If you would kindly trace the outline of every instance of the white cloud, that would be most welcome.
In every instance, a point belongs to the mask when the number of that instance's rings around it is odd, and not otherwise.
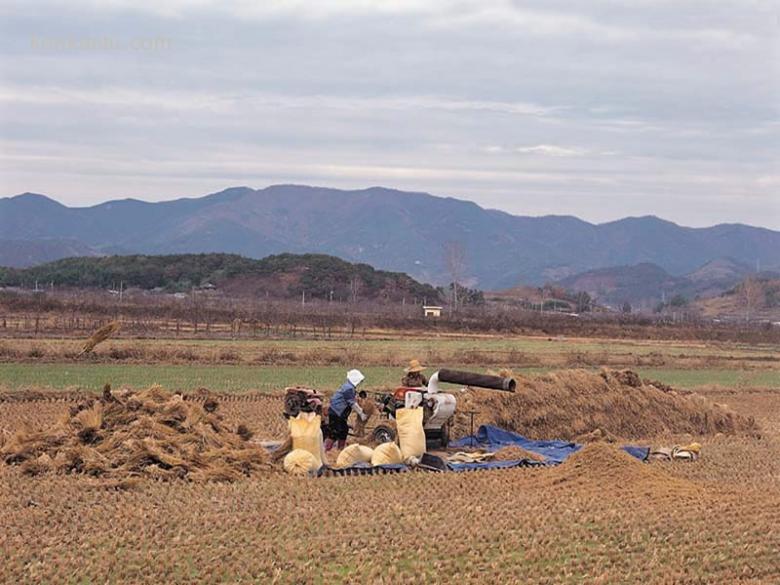
[[[89,104],[97,106],[172,109],[200,109],[223,110],[238,106],[289,108],[324,108],[350,110],[420,110],[481,111],[526,116],[545,116],[561,109],[557,107],[546,107],[532,103],[482,100],[465,100],[440,96],[421,95],[369,97],[359,97],[340,95],[305,95],[283,94],[260,91],[238,94],[232,92],[168,90],[140,90],[122,87],[106,87],[95,90],[73,89],[54,86],[7,86],[0,89],[0,101],[52,106],[59,105]]]
[[[519,212],[570,213],[594,220],[652,213],[686,223],[735,219],[780,227],[777,198],[777,115],[776,10],[772,2],[724,0],[597,0],[585,3],[573,0],[374,0],[219,0],[83,0],[28,2],[11,1],[0,4],[4,54],[0,73],[1,186],[5,195],[33,189],[79,204],[127,194],[152,199],[199,194],[240,182],[259,187],[272,182],[319,182],[348,188],[377,184],[467,197],[483,204]],[[81,39],[97,35],[126,40],[144,37],[171,39],[166,51],[32,50],[30,38]]]
[[[568,148],[552,145],[539,144],[539,145],[514,148],[514,152],[525,154],[536,154],[540,155],[561,157],[574,156],[580,156],[588,153],[582,149]]]

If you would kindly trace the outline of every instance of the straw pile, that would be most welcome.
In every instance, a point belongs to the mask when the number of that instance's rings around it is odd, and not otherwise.
[[[518,387],[514,394],[473,388],[458,396],[459,402],[454,421],[453,437],[468,436],[470,426],[467,411],[476,411],[474,425],[491,424],[537,439],[555,439],[576,440],[594,432],[614,440],[614,436],[626,439],[653,437],[668,434],[712,435],[717,433],[730,434],[758,434],[758,429],[754,420],[737,414],[694,393],[677,391],[641,380],[637,374],[629,370],[623,371],[603,370],[599,372],[584,370],[563,370],[530,378],[517,377]]]
[[[121,326],[119,321],[113,321],[96,330],[88,340],[84,344],[81,351],[76,355],[79,357],[86,354],[91,353],[96,346],[109,338],[119,330]]]
[[[7,440],[0,450],[0,456],[7,464],[20,465],[23,472],[33,475],[50,472],[75,473],[121,479],[136,477],[150,477],[165,480],[179,478],[195,481],[232,481],[268,467],[268,455],[261,447],[247,443],[242,436],[226,427],[219,415],[214,412],[216,405],[209,403],[209,410],[197,402],[187,401],[156,386],[136,393],[128,391],[112,393],[107,386],[101,398],[84,401],[75,406],[54,427],[41,431],[20,431]]]
[[[587,445],[566,459],[563,464],[553,469],[545,479],[552,484],[570,490],[575,486],[590,486],[602,493],[606,491],[632,493],[646,497],[677,497],[684,495],[701,496],[701,488],[692,482],[672,476],[660,466],[642,462],[616,446],[601,442],[596,442]]]

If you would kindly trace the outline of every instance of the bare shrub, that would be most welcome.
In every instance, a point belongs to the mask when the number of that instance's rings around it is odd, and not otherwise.
[[[220,352],[218,357],[220,361],[227,362],[240,362],[241,358],[239,353],[232,349],[224,349],[220,351]]]
[[[29,349],[27,353],[27,357],[30,358],[36,359],[44,357],[46,353],[42,347],[38,346],[34,346]]]
[[[199,357],[197,353],[193,352],[190,348],[178,349],[174,354],[175,358],[182,360],[189,361],[198,361]]]
[[[0,358],[13,359],[17,359],[20,357],[20,353],[17,349],[12,347],[9,345],[4,343],[0,343]]]

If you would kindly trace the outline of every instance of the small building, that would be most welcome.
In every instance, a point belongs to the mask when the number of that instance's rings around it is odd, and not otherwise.
[[[423,308],[425,317],[441,317],[441,312],[442,314],[443,307],[439,306],[424,305]]]

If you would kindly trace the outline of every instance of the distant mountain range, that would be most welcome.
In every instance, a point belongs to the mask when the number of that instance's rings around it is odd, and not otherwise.
[[[681,276],[673,276],[656,264],[642,263],[637,265],[602,268],[583,272],[561,280],[558,284],[568,289],[588,292],[597,302],[618,308],[625,302],[632,304],[634,308],[648,309],[664,300],[668,301],[679,294],[689,300],[716,297],[733,288],[755,271],[750,265],[730,259],[718,259],[707,263],[691,273]],[[759,275],[766,279],[777,275],[772,271],[765,271]]]
[[[89,256],[96,256],[101,255],[98,251],[78,240],[66,238],[42,238],[40,239],[0,239],[0,266],[21,267],[26,267],[60,259],[66,257]]]
[[[757,275],[753,274],[737,285],[724,293],[715,297],[705,298],[695,301],[694,308],[706,317],[740,320],[749,319],[771,321],[780,324],[780,274],[761,273]]]
[[[0,200],[0,264],[23,266],[74,255],[147,253],[152,254],[227,252],[257,258],[282,252],[331,254],[352,262],[364,262],[383,269],[405,272],[421,281],[441,284],[449,281],[443,253],[445,242],[458,242],[465,253],[465,284],[485,289],[509,288],[519,283],[540,284],[600,268],[653,263],[672,278],[688,275],[711,261],[723,258],[752,266],[758,261],[766,268],[780,267],[780,232],[738,224],[724,224],[706,228],[686,228],[652,216],[633,218],[595,225],[570,216],[526,217],[485,209],[472,202],[377,187],[352,191],[293,185],[278,185],[256,190],[241,186],[203,197],[151,203],[130,199],[116,200],[85,208],[69,208],[47,197],[29,193]]]

